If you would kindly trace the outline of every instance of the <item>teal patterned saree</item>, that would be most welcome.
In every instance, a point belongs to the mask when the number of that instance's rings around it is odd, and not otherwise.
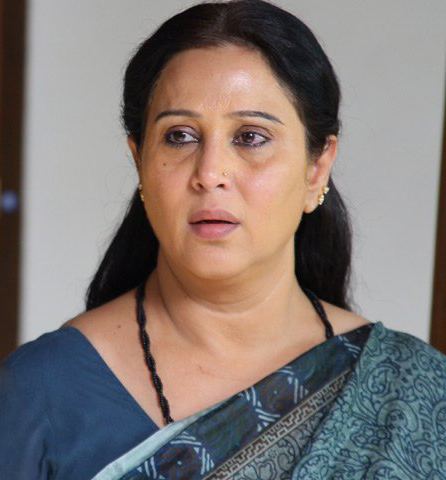
[[[169,424],[108,465],[95,476],[94,480],[180,479],[293,480],[361,479],[424,480],[446,479],[446,356],[412,335],[386,328],[381,322],[365,325],[342,335],[333,336],[248,388],[213,406],[192,416]]]

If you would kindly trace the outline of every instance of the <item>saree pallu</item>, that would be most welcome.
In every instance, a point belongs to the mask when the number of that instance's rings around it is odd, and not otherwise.
[[[188,479],[281,480],[354,480],[358,479],[427,480],[446,479],[446,356],[412,335],[386,328],[380,321],[328,339],[248,388],[201,412],[163,427],[141,443],[108,465],[95,476],[94,480]]]

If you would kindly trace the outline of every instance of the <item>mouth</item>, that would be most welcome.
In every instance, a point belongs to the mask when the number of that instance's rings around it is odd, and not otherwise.
[[[233,231],[237,229],[241,225],[238,223],[233,223],[228,221],[216,220],[203,220],[198,222],[190,223],[191,230],[194,234],[203,240],[215,240],[220,239],[228,235]]]
[[[239,219],[235,215],[228,211],[221,209],[203,209],[197,211],[190,216],[188,220],[190,224],[200,224],[204,223],[213,224],[221,223],[232,224],[239,224]]]
[[[203,220],[201,221],[191,223],[193,224],[235,224],[237,223],[221,220]]]

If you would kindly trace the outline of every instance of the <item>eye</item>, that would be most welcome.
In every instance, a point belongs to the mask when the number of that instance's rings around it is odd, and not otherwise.
[[[269,141],[270,141],[267,137],[257,132],[253,131],[245,131],[240,134],[240,137],[244,137],[246,142],[247,143],[242,143],[241,146],[246,147],[246,146],[252,148],[260,147]],[[265,139],[262,141],[254,142],[256,136]]]
[[[180,141],[186,136],[188,136],[194,139],[196,137],[194,137],[190,134],[182,130],[174,130],[170,132],[169,132],[164,136],[164,140],[166,144],[175,148],[180,148],[184,145],[190,143],[197,143],[195,142],[189,142],[191,141],[186,142]]]

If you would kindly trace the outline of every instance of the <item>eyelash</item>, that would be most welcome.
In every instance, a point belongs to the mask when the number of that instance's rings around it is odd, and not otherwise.
[[[174,130],[167,133],[164,137],[164,143],[171,147],[176,148],[181,148],[185,145],[192,143],[197,143],[195,142],[183,142],[181,143],[175,142],[169,139],[169,136],[177,132],[181,132],[186,134],[192,136],[191,134],[182,130]],[[255,148],[261,147],[271,140],[263,135],[255,131],[244,131],[240,135],[251,133],[258,135],[266,139],[259,143],[254,145],[246,144],[241,144],[242,147]]]

